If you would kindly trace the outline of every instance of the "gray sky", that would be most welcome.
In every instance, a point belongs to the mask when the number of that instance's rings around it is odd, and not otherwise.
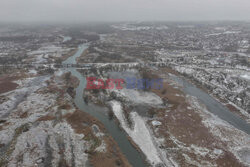
[[[56,21],[60,22],[65,21],[77,22],[96,21],[146,21],[144,20],[151,21],[159,20],[174,21],[172,20],[180,21],[187,20],[185,21],[194,20],[250,20],[250,0],[0,0],[0,21],[17,21],[21,22],[25,21],[49,21],[53,22]]]

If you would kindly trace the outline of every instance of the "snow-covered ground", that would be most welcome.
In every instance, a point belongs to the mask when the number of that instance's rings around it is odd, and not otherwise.
[[[250,74],[245,74],[243,75],[240,76],[245,79],[250,81]]]
[[[29,78],[25,79],[16,81],[15,82],[19,85],[18,88],[10,92],[3,94],[5,96],[9,99],[0,105],[0,117],[3,118],[7,117],[10,111],[14,109],[30,94],[34,92],[38,89],[44,86],[46,86],[45,81],[49,79],[49,77],[47,76],[43,76],[39,77]]]
[[[91,146],[87,141],[83,140],[84,135],[76,133],[69,123],[65,120],[57,121],[57,117],[61,117],[57,114],[60,110],[62,115],[69,113],[74,112],[75,108],[68,109],[67,111],[59,108],[58,100],[58,94],[47,91],[47,87],[43,87],[46,85],[45,81],[49,80],[49,76],[43,76],[39,77],[28,78],[16,81],[19,85],[17,89],[7,93],[3,94],[7,100],[0,105],[0,117],[2,120],[6,120],[7,124],[1,124],[0,137],[0,159],[2,164],[2,159],[9,167],[20,166],[32,167],[35,166],[58,166],[58,163],[64,159],[69,166],[85,166],[88,160],[88,155],[85,151]],[[106,143],[102,139],[102,144],[96,148],[96,151],[105,153],[106,149]],[[74,106],[71,98],[67,98],[69,94],[65,94],[63,104],[67,104],[72,107]],[[48,115],[54,116],[53,120],[46,120]],[[96,137],[102,137],[101,132],[97,132]],[[39,119],[44,117],[45,121],[39,121]]]
[[[36,75],[37,73],[38,72],[34,69],[30,69],[32,70],[29,70],[29,74],[31,74]]]
[[[127,99],[133,103],[140,104],[157,105],[161,105],[163,103],[161,98],[155,94],[151,92],[139,91],[132,89],[125,89],[125,88],[121,90],[114,90],[117,94],[119,96],[127,98]]]
[[[33,127],[28,131],[21,134],[17,139],[14,151],[13,152],[9,159],[9,166],[15,166],[16,163],[23,166],[31,166],[35,165],[36,166],[41,163],[45,164],[49,159],[53,159],[52,164],[54,166],[59,163],[60,159],[59,153],[62,149],[66,150],[64,152],[65,159],[68,165],[72,166],[72,157],[75,156],[74,162],[76,166],[80,166],[85,165],[88,159],[87,155],[85,152],[86,148],[82,147],[85,143],[85,141],[81,139],[84,137],[82,134],[75,134],[73,129],[65,122],[60,123],[53,127],[52,121],[47,121],[45,122],[40,122],[39,126]],[[48,147],[54,148],[51,151],[51,155],[48,155]],[[24,161],[20,164],[19,159],[20,156],[23,156]],[[74,151],[72,153],[72,146]],[[60,147],[60,143],[63,144]]]
[[[71,49],[65,49],[61,47],[53,45],[50,45],[42,47],[41,48],[35,51],[29,52],[28,55],[35,55],[46,54],[59,52],[62,53],[62,52],[70,50]]]
[[[28,55],[33,57],[35,59],[34,62],[37,63],[46,63],[48,59],[52,56],[53,57],[61,57],[63,53],[69,52],[72,49],[70,48],[63,48],[59,46],[51,45],[46,45],[48,46],[44,46],[40,48],[39,49],[34,51],[28,52]]]
[[[9,125],[7,129],[0,131],[0,144],[7,144],[12,138],[15,132],[15,129],[19,127],[23,124],[30,122],[34,122],[35,120],[49,112],[47,110],[49,107],[54,105],[55,101],[55,95],[51,94],[45,94],[47,95],[35,93],[35,91],[47,84],[43,83],[50,78],[46,77],[42,76],[44,77],[39,77],[29,78],[21,80],[16,81],[19,85],[18,89],[12,91],[5,94],[4,95],[9,99],[0,105],[0,119],[8,119]],[[29,117],[21,119],[20,120],[20,116],[26,113]]]
[[[159,30],[167,30],[168,28],[168,27],[164,25],[158,26],[138,26],[127,24],[123,24],[119,25],[112,25],[113,28],[119,29],[123,31],[140,31],[145,30],[143,31],[148,30],[154,29]]]
[[[241,162],[247,166],[249,166],[250,162],[250,135],[249,135],[244,132],[237,129],[228,123],[222,120],[207,110],[204,106],[200,105],[200,104],[196,98],[190,96],[189,101],[193,108],[196,108],[199,113],[202,117],[204,125],[209,128],[211,133],[220,140],[225,141],[226,144],[227,142],[227,149],[234,154],[236,158],[240,160]]]
[[[165,164],[170,164],[166,158],[164,157],[167,155],[161,155],[154,143],[154,139],[152,137],[144,119],[135,112],[132,112],[130,115],[131,120],[133,123],[133,127],[132,129],[127,125],[123,111],[120,103],[116,101],[110,101],[114,113],[117,118],[121,124],[122,127],[126,132],[139,147],[146,156],[148,160],[153,166],[164,163]]]

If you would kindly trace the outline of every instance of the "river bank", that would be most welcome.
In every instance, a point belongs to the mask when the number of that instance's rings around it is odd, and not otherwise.
[[[200,83],[193,79],[186,76],[182,76],[184,75],[180,73],[169,67],[169,68],[162,69],[168,72],[181,78],[183,77],[183,78],[194,85],[198,88],[202,90],[203,91],[208,94],[221,104],[227,109],[233,113],[234,113],[249,124],[250,120],[250,114],[248,113],[231,102],[225,99],[219,98],[221,97],[216,96],[209,91],[209,89],[205,88],[207,87],[200,84]]]

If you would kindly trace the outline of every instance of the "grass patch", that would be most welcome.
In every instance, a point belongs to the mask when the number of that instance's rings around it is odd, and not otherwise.
[[[90,133],[83,138],[86,142],[87,141],[91,142],[91,145],[88,151],[88,153],[94,153],[96,148],[101,145],[101,140],[97,137],[95,136],[91,133]]]

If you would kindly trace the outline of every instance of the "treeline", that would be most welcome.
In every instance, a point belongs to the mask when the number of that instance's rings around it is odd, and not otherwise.
[[[1,36],[0,39],[0,41],[9,42],[27,42],[30,38],[31,37],[25,36]]]
[[[23,62],[21,61],[25,58],[22,56],[10,56],[8,57],[0,57],[0,64],[4,64],[2,65],[7,64],[13,64]]]

